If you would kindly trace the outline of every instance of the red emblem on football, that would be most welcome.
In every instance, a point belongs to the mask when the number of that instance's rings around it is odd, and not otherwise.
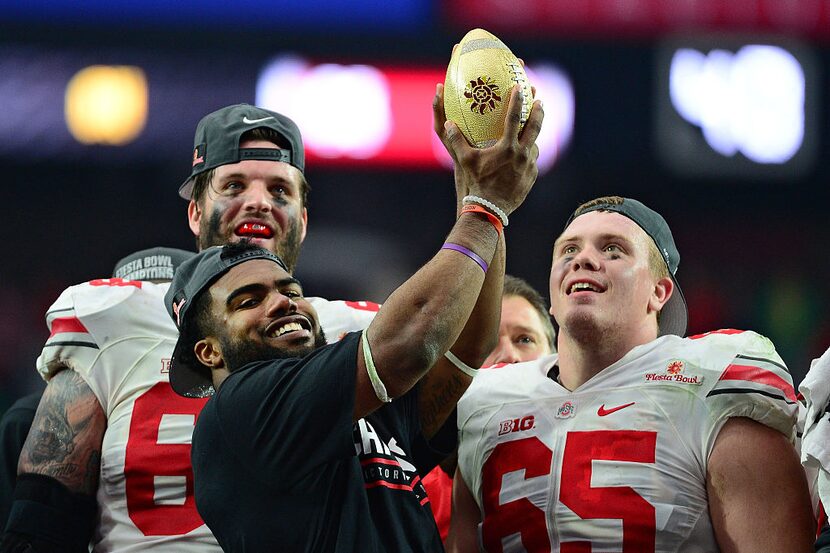
[[[465,90],[464,94],[470,107],[473,112],[477,111],[482,114],[489,110],[496,110],[497,102],[499,103],[503,100],[499,94],[499,86],[488,77],[484,76],[470,81]]]

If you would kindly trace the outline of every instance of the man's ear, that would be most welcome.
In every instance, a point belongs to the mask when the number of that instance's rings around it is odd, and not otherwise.
[[[302,218],[301,216],[302,226],[300,240],[301,243],[305,238],[307,231],[308,218],[307,213],[307,208],[304,207],[302,210]]]
[[[219,343],[214,337],[207,337],[197,342],[194,346],[194,353],[197,359],[204,365],[212,369],[224,368],[224,361]]]
[[[198,237],[200,230],[200,223],[203,213],[201,209],[195,200],[191,199],[188,206],[188,224],[193,234]]]
[[[670,277],[663,277],[655,283],[653,292],[649,300],[649,312],[659,312],[672,295],[674,290],[674,283]]]

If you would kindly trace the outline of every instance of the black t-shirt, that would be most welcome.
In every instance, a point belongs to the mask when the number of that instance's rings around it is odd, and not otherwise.
[[[193,436],[192,457],[198,510],[226,552],[283,552],[392,553],[444,551],[421,480],[455,445],[454,420],[442,428],[439,447],[433,439],[431,447],[421,435],[417,406],[417,388],[354,424],[352,420],[355,390],[356,359],[360,333],[352,333],[339,342],[319,349],[305,358],[252,363],[230,375],[200,413]]]
[[[12,501],[17,478],[17,469],[19,457],[29,432],[39,403],[43,392],[39,391],[19,399],[6,412],[0,421],[0,532],[5,527]]]

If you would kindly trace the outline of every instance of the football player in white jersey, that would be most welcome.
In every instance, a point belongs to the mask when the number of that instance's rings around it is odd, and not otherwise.
[[[669,229],[662,217],[636,200],[604,196],[579,207],[555,243],[550,280],[551,312],[559,324],[558,353],[532,361],[480,373],[459,403],[459,467],[454,480],[453,516],[448,544],[450,551],[599,553],[604,552],[811,552],[815,531],[806,479],[793,446],[797,408],[791,377],[770,341],[756,333],[725,330],[685,339],[687,308],[674,276],[680,259]]]
[[[156,290],[161,283],[169,283],[175,270],[181,263],[196,254],[173,248],[156,247],[135,252],[119,260],[115,265],[111,279],[101,279],[93,281],[88,285],[98,288],[134,280],[132,290],[142,289],[151,291]],[[3,492],[8,501],[3,507],[2,525],[5,527],[17,480],[17,466],[21,451],[31,428],[35,413],[43,395],[43,390],[24,398],[16,403],[24,405],[15,416],[7,421],[5,415],[1,424],[5,425],[8,421],[10,437],[17,438],[4,444],[7,449],[3,451],[3,481],[9,488]],[[76,350],[82,357],[90,343],[71,339],[84,335],[80,330],[81,323],[75,315],[73,308],[55,311],[55,320],[50,324],[55,334],[48,339],[57,358],[66,354],[67,350]],[[43,481],[42,475],[28,475],[23,478],[23,487],[38,486],[38,480]],[[50,419],[42,416],[40,422]],[[69,289],[82,289],[82,285]],[[75,513],[84,511],[82,506]],[[76,368],[81,369],[88,368],[84,365]],[[93,502],[86,502],[93,508]],[[4,551],[8,544],[2,545]],[[69,291],[63,294],[69,296]]]
[[[482,367],[490,369],[496,369],[509,364],[532,360],[555,351],[555,331],[551,322],[548,308],[540,293],[522,278],[505,274],[497,344],[484,361]],[[457,465],[457,455],[451,455],[424,477],[423,482],[429,496],[435,520],[443,542],[447,538],[451,516],[452,479]]]
[[[34,489],[17,490],[17,514],[7,527],[8,536],[37,536],[39,551],[86,551],[90,538],[95,551],[221,551],[194,508],[189,436],[204,400],[182,398],[169,389],[167,369],[177,334],[163,307],[164,286],[151,286],[110,278],[69,288],[50,309],[47,318],[51,334],[39,359],[38,369],[49,383],[19,462],[19,474],[41,476]],[[281,255],[293,270],[307,227],[303,142],[295,124],[283,115],[246,105],[234,105],[205,116],[197,128],[192,172],[179,191],[188,201],[188,220],[200,248],[246,238]],[[348,331],[366,328],[378,308],[370,302],[345,302],[312,298],[326,334],[333,340]],[[62,525],[43,523],[43,509],[68,520]],[[95,516],[90,523],[88,513],[91,499]]]

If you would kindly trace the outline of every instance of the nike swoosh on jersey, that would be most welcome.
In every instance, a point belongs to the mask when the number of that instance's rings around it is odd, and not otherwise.
[[[243,123],[249,124],[253,124],[261,122],[275,118],[272,116],[267,117],[253,120],[248,119],[247,116],[243,116],[243,120],[242,118]]]
[[[600,406],[597,412],[598,416],[602,417],[606,416],[623,409],[632,406],[637,402],[632,402],[627,404],[626,404],[615,407],[609,409],[605,409],[605,405],[604,404]]]

